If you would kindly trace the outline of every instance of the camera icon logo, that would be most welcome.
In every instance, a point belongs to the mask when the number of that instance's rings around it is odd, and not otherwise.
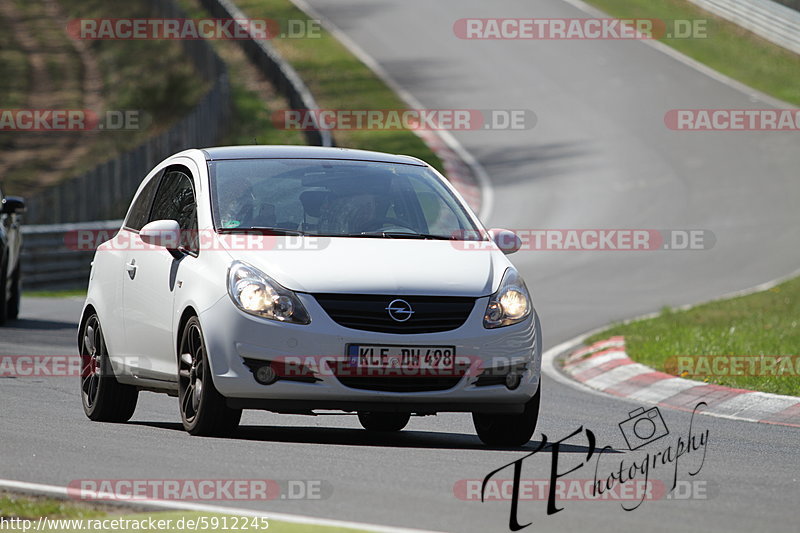
[[[654,407],[648,410],[641,408],[635,409],[629,413],[629,418],[618,425],[630,450],[635,450],[645,445],[661,438],[669,434],[658,407]]]

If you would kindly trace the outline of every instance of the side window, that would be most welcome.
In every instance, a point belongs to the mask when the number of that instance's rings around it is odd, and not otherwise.
[[[197,207],[191,178],[186,173],[176,170],[166,172],[157,191],[150,214],[149,221],[166,219],[177,220],[182,231],[181,245],[191,250],[197,250],[196,240],[197,226]]]
[[[140,230],[148,221],[148,217],[155,192],[161,177],[162,173],[159,173],[148,182],[134,202],[123,226],[133,230]]]

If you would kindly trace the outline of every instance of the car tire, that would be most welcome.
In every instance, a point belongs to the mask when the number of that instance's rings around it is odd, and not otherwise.
[[[21,268],[19,263],[12,274],[12,281],[11,294],[8,302],[7,309],[6,318],[10,320],[16,320],[18,317],[20,309],[21,295]]]
[[[114,375],[100,323],[97,315],[93,314],[85,321],[81,335],[80,353],[81,357],[81,392],[83,408],[87,417],[93,421],[110,422],[126,422],[131,418],[136,408],[138,397],[138,389],[132,386],[119,383]]]
[[[182,332],[179,347],[179,403],[183,427],[189,434],[200,436],[225,436],[235,431],[239,424],[242,413],[242,409],[232,409],[227,406],[225,398],[217,390],[214,385],[206,348],[198,317],[192,317],[187,322]]]
[[[410,419],[410,413],[376,412],[367,412],[359,411],[358,418],[363,428],[370,431],[391,432],[400,431],[406,426]]]
[[[473,422],[478,436],[483,443],[490,446],[521,446],[529,442],[535,430],[538,420],[541,389],[541,383],[535,394],[526,404],[523,412],[511,414],[493,413],[473,413]]]

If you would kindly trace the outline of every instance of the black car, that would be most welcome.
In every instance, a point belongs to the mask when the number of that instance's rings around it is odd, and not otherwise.
[[[21,270],[20,253],[22,240],[20,228],[21,222],[21,215],[25,210],[25,204],[22,198],[10,196],[5,197],[0,190],[0,284],[2,299],[0,299],[0,325],[9,319],[16,319],[19,313],[21,292]]]

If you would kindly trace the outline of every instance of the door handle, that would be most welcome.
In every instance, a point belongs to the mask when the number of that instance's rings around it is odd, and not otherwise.
[[[126,269],[131,280],[135,278],[137,267],[135,263],[135,259],[133,259],[128,263],[126,265]]]

